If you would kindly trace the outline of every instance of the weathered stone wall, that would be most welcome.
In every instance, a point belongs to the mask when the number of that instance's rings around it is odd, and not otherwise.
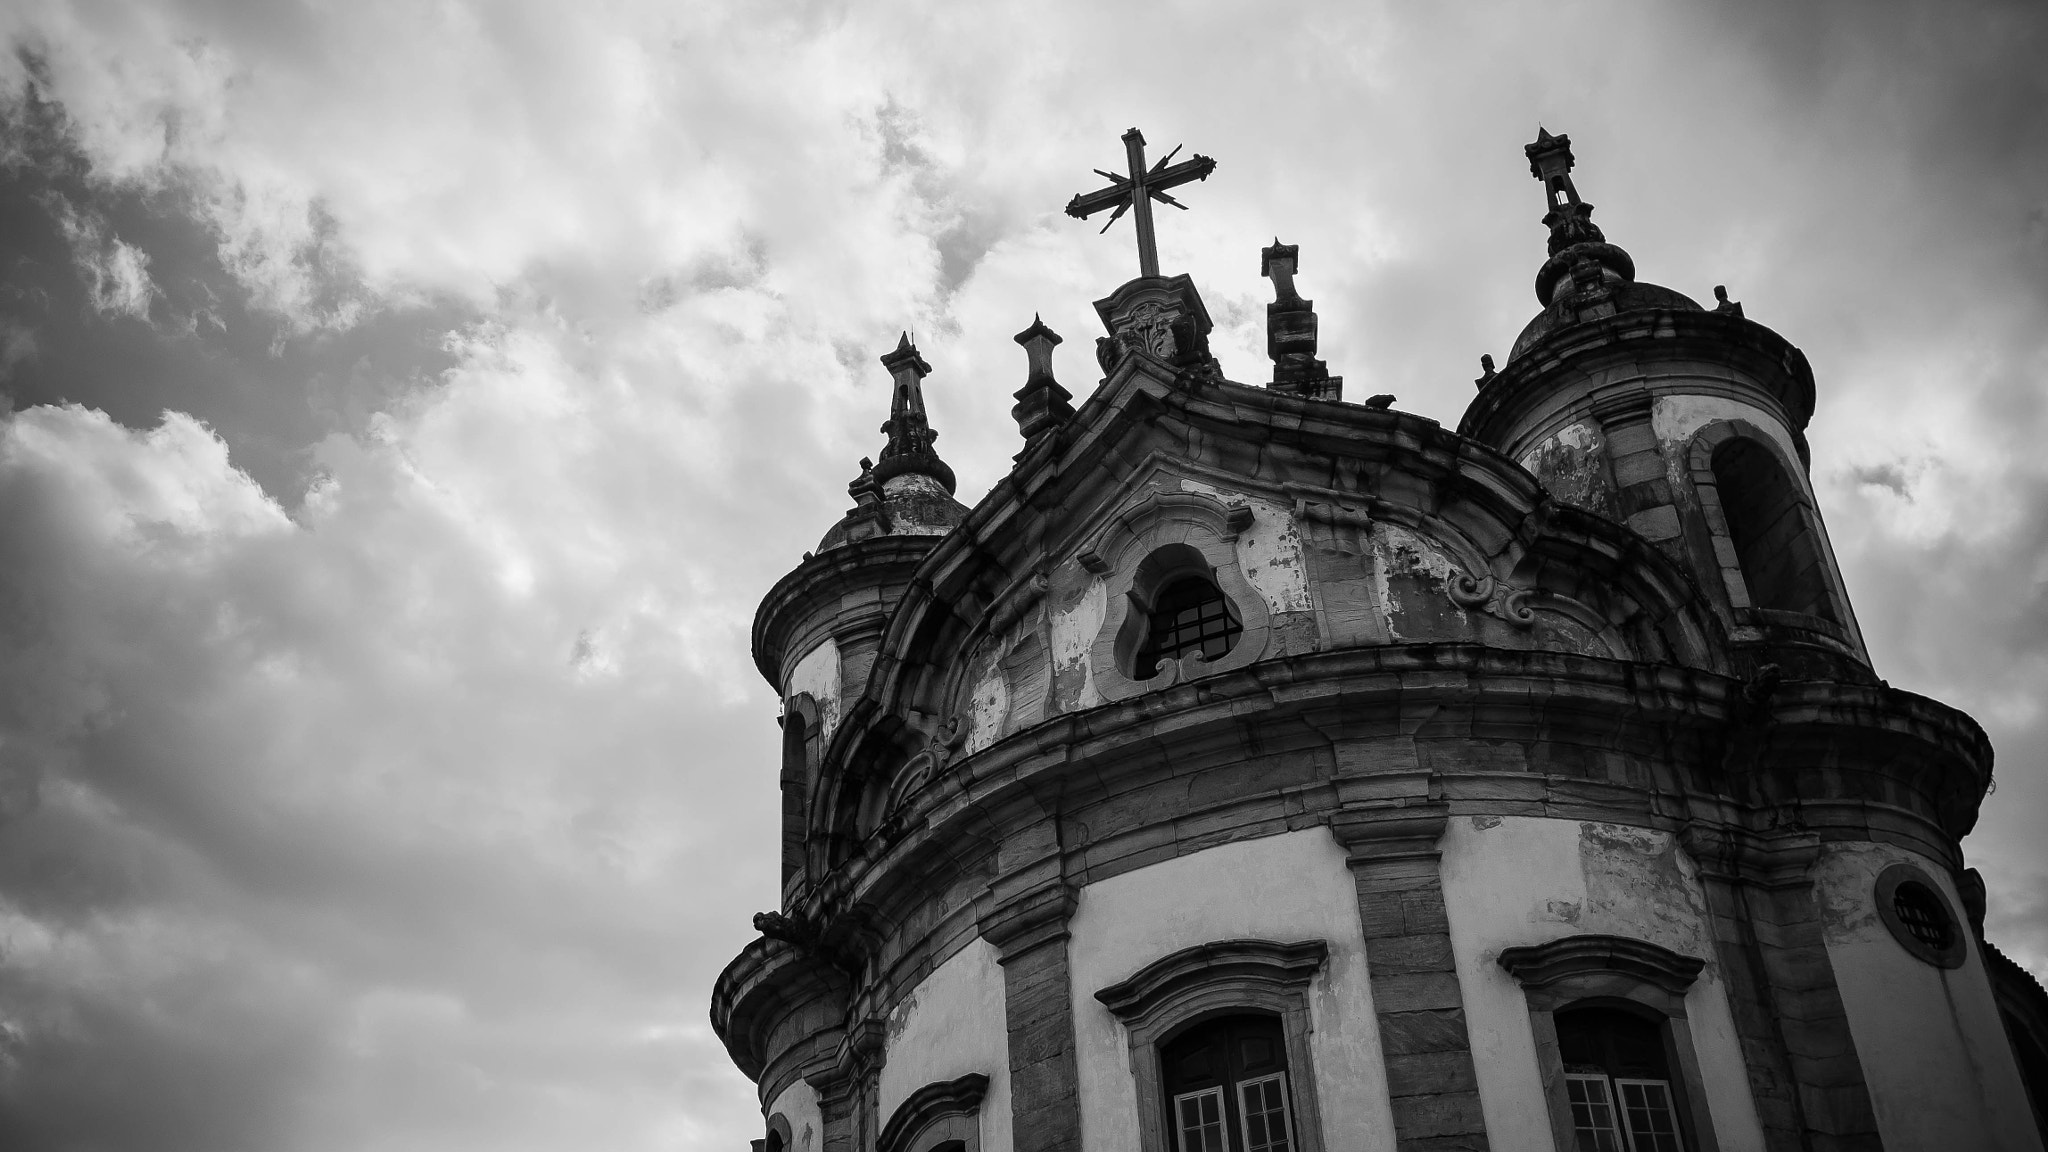
[[[1580,933],[1601,933],[1643,940],[1710,962],[1684,1000],[1715,1134],[1722,1152],[1765,1148],[1723,983],[1716,969],[1705,900],[1693,868],[1669,833],[1611,823],[1510,816],[1452,817],[1441,844],[1444,890],[1490,1141],[1495,1152],[1551,1152],[1551,1130],[1524,991],[1497,962],[1502,950]]]
[[[885,1061],[879,1074],[877,1114],[884,1125],[908,1096],[929,1084],[950,1081],[975,1072],[990,1078],[979,1112],[981,1152],[1012,1152],[1012,1123],[1003,973],[993,946],[979,939],[952,956],[906,993],[887,1015]]]
[[[823,1119],[817,1090],[799,1079],[783,1091],[764,1110],[771,1123],[777,1116],[788,1124],[791,1144],[788,1152],[823,1152]]]
[[[1353,884],[1343,852],[1322,827],[1230,843],[1130,871],[1081,889],[1079,908],[1070,923],[1073,987],[1084,1144],[1087,1149],[1138,1148],[1137,1108],[1128,1044],[1122,1028],[1094,993],[1128,978],[1145,965],[1185,947],[1221,940],[1262,939],[1285,943],[1309,939],[1327,940],[1330,956],[1310,990],[1316,1088],[1327,1148],[1393,1147],[1394,1135],[1367,972],[1367,957]]]

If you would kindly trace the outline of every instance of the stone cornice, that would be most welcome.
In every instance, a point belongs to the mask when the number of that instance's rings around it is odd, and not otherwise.
[[[1251,938],[1207,943],[1183,949],[1147,965],[1126,980],[1100,990],[1094,995],[1112,1014],[1127,1022],[1140,1018],[1164,1000],[1194,985],[1259,983],[1283,986],[1306,984],[1323,965],[1329,952],[1326,942],[1317,939],[1284,944]]]
[[[1736,365],[1758,382],[1796,435],[1806,427],[1815,405],[1815,386],[1805,355],[1776,332],[1754,321],[1724,313],[1661,308],[1625,311],[1605,318],[1570,325],[1551,334],[1503,367],[1469,406],[1458,426],[1458,433],[1491,444],[1516,421],[1525,407],[1552,388],[1557,372],[1590,370],[1611,359],[1639,358],[1652,340],[1656,356],[1703,359]]]
[[[1675,996],[1684,996],[1706,963],[1649,942],[1611,935],[1583,934],[1563,937],[1540,945],[1512,947],[1501,951],[1497,962],[1526,989],[1541,989],[1575,976],[1617,973],[1649,983]]]
[[[907,582],[919,564],[945,537],[916,535],[885,535],[849,542],[809,556],[774,585],[758,607],[752,628],[752,653],[757,669],[779,692],[784,648],[797,624],[820,609],[837,602],[847,587]]]
[[[812,1015],[836,1028],[843,1017],[850,984],[845,973],[787,942],[761,937],[752,942],[723,970],[713,986],[710,1015],[713,1026],[736,1066],[750,1079],[759,1080],[773,1054],[768,1049],[771,1034],[788,1019],[800,1015]]]

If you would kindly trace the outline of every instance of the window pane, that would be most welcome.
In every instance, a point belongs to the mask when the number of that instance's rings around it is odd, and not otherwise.
[[[1239,1099],[1244,1129],[1245,1152],[1289,1152],[1291,1145],[1291,1129],[1284,1074],[1276,1074],[1239,1084]]]
[[[1174,1102],[1180,1141],[1180,1152],[1227,1152],[1221,1086],[1177,1096]]]
[[[1615,1085],[1620,1097],[1625,1125],[1630,1136],[1633,1152],[1682,1152],[1668,1081],[1658,1080],[1616,1079]]]
[[[1583,1075],[1573,1074],[1566,1077],[1577,1149],[1581,1152],[1624,1152],[1613,1108],[1608,1079],[1603,1075]]]

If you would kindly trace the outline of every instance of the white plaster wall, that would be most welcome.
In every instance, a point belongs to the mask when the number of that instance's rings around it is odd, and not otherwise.
[[[822,1114],[816,1090],[799,1078],[772,1102],[766,1112],[766,1118],[771,1118],[779,1113],[789,1123],[792,1140],[791,1152],[820,1152],[822,1145]]]
[[[819,711],[821,743],[830,739],[840,719],[841,665],[837,643],[828,637],[807,653],[791,671],[784,693],[785,702],[805,692],[812,695]]]
[[[1937,882],[1958,918],[1963,908],[1942,866],[1895,847],[1865,844],[1829,845],[1814,872],[1815,891],[1821,905],[1828,951],[1884,1141],[1890,1148],[1943,1148],[2011,1152],[2037,1152],[2041,1146],[1980,956],[1973,942],[1964,966],[1947,970],[1922,962],[1903,949],[1879,917],[1874,900],[1875,876],[1892,862],[1913,862]]]
[[[1003,974],[994,947],[979,938],[937,968],[892,1011],[887,1022],[886,1056],[878,1084],[878,1123],[885,1125],[901,1103],[923,1086],[978,1072],[990,1077],[990,1085],[980,1107],[980,1135],[983,1152],[1010,1152],[1013,1141]]]
[[[1393,1148],[1394,1138],[1354,883],[1341,849],[1324,828],[1316,828],[1221,846],[1152,865],[1085,887],[1069,926],[1083,1146],[1092,1149],[1130,1149],[1138,1146],[1136,1093],[1125,1030],[1094,995],[1174,951],[1217,940],[1255,938],[1284,942],[1323,938],[1330,947],[1328,962],[1310,987],[1311,1049],[1324,1134],[1330,1148]]]
[[[1613,825],[1541,817],[1453,817],[1441,842],[1444,895],[1489,1139],[1496,1152],[1553,1152],[1550,1121],[1539,1078],[1526,998],[1518,983],[1496,962],[1501,950],[1580,933],[1608,934],[1646,940],[1708,962],[1686,997],[1686,1011],[1718,1144],[1724,1152],[1763,1152],[1763,1137],[1710,937],[1704,897],[1690,862],[1666,833]]]

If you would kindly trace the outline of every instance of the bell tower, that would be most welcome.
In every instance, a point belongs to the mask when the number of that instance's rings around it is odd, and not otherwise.
[[[1868,657],[1812,490],[1805,430],[1814,406],[1814,378],[1803,353],[1724,297],[1711,312],[1677,291],[1637,280],[1633,258],[1604,236],[1573,182],[1571,138],[1541,130],[1524,151],[1545,192],[1549,252],[1534,281],[1541,311],[1515,340],[1504,368],[1486,378],[1459,431],[1506,453],[1534,474],[1558,501],[1619,520],[1690,570],[1748,669],[1774,663],[1789,676],[1870,679]]]

